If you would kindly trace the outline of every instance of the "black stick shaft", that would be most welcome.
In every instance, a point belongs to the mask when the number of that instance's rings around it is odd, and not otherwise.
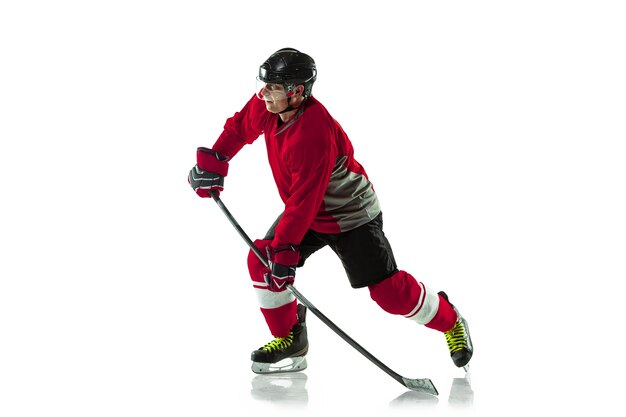
[[[229,221],[235,228],[242,238],[263,264],[264,266],[269,267],[268,262],[260,251],[238,223],[223,203],[215,191],[211,191],[210,193],[212,197],[217,204],[224,213]]]

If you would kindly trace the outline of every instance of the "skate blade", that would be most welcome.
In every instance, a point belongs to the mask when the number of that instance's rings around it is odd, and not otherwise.
[[[284,373],[301,371],[307,368],[306,356],[297,357],[287,358],[275,363],[252,362],[251,368],[254,373],[259,374],[265,374]]]
[[[463,368],[467,374],[468,373],[470,372],[470,365],[468,364],[464,366],[463,367]]]

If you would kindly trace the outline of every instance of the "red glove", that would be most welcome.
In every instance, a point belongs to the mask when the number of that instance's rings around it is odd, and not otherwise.
[[[209,148],[199,147],[197,150],[197,163],[190,171],[188,178],[188,182],[197,194],[201,197],[210,197],[209,190],[216,190],[218,193],[223,190],[224,184],[224,178],[228,172],[228,158]]]
[[[266,247],[267,256],[270,272],[265,274],[264,278],[269,287],[270,291],[278,292],[286,290],[286,284],[294,284],[296,267],[300,259],[300,255],[299,250],[296,246],[290,245],[275,248],[271,245]]]

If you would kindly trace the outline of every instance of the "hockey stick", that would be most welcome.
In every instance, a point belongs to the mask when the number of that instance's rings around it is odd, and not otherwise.
[[[349,336],[329,319],[321,312],[297,290],[294,286],[287,284],[287,289],[292,292],[294,296],[325,324],[345,341],[373,363],[402,385],[409,389],[434,395],[438,395],[438,392],[431,380],[427,378],[419,379],[415,379],[405,378],[388,367]],[[264,265],[269,267],[268,261],[234,218],[219,197],[218,193],[214,190],[209,190],[211,196],[246,243]]]

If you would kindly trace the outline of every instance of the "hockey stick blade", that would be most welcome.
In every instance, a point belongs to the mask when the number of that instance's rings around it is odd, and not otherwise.
[[[431,380],[427,378],[419,379],[411,379],[403,377],[391,369],[365,349],[336,325],[322,313],[295,288],[291,284],[286,284],[287,289],[304,305],[325,324],[345,341],[391,377],[410,390],[426,393],[437,396],[438,392]],[[268,267],[268,262],[260,251],[234,218],[219,197],[218,193],[214,190],[209,190],[210,195],[252,251],[265,266]]]
[[[408,388],[414,391],[422,392],[437,396],[438,392],[431,380],[427,378],[421,379],[411,379],[402,377],[403,385]]]

